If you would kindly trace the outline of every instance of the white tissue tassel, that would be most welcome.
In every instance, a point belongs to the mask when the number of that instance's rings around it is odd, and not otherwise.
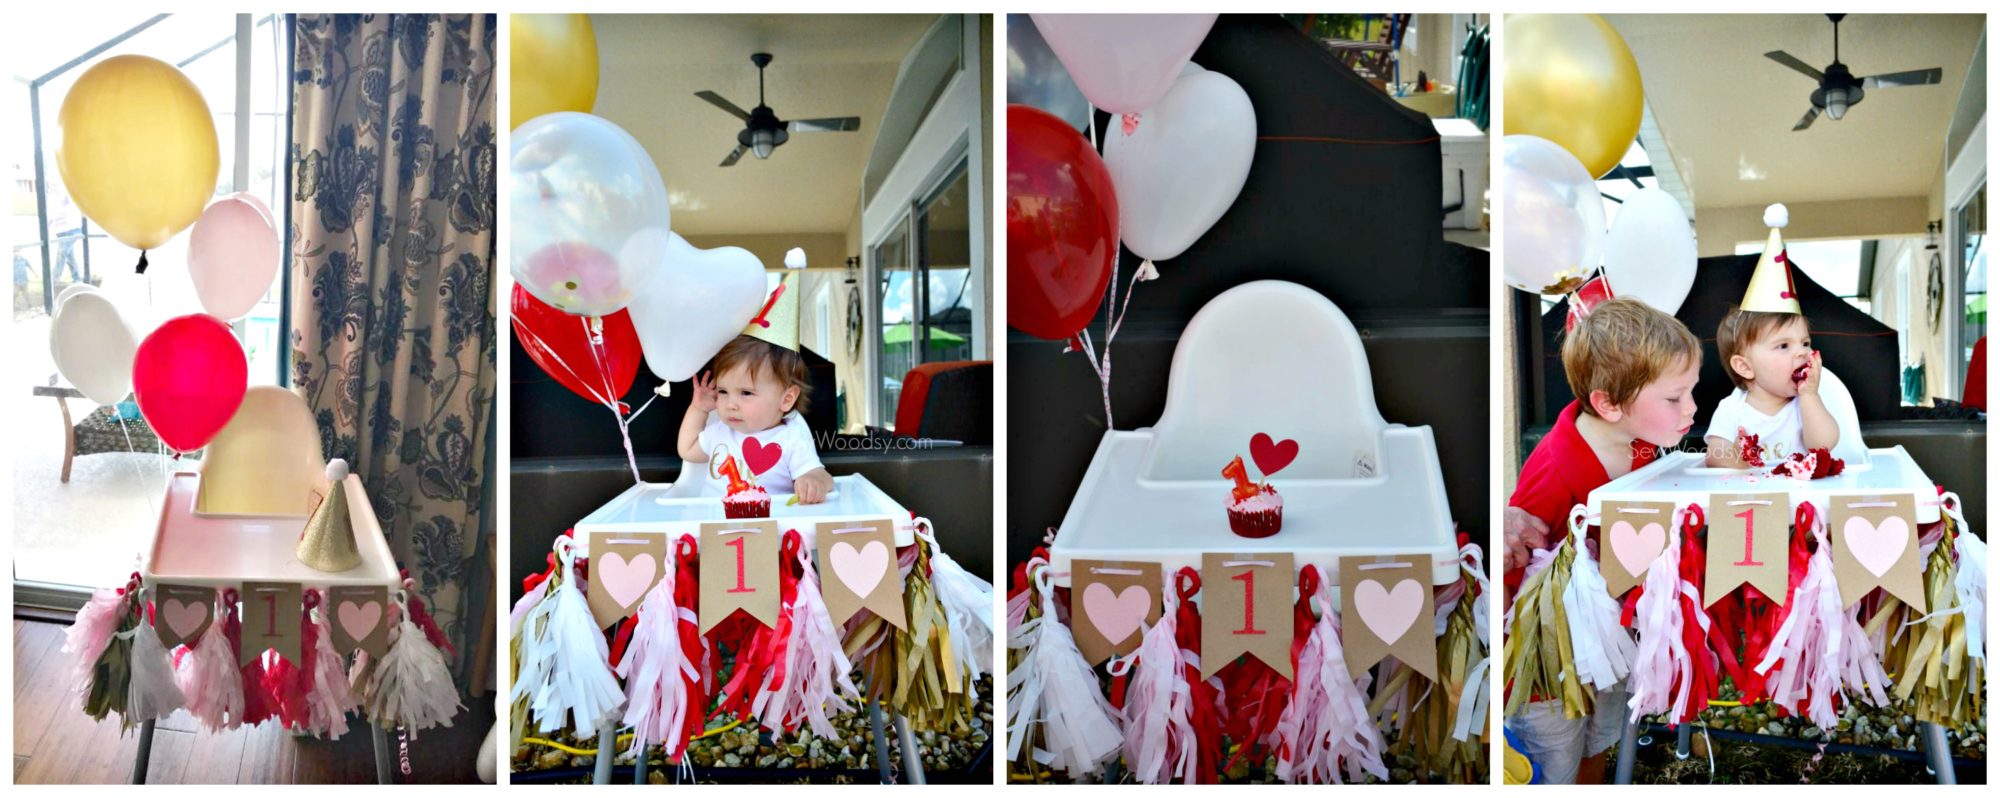
[[[128,725],[167,717],[184,706],[185,698],[175,681],[175,674],[167,653],[153,628],[142,622],[132,630],[134,634],[131,656],[130,679],[124,721]]]
[[[594,739],[600,725],[617,716],[625,698],[608,663],[608,644],[574,578],[573,570],[566,565],[562,583],[524,618],[518,659],[520,671],[510,701],[531,697],[530,708],[542,732],[554,731],[572,724],[580,739]]]
[[[1562,598],[1568,621],[1576,676],[1582,683],[1600,691],[1614,688],[1630,671],[1637,646],[1619,621],[1621,606],[1609,594],[1596,562],[1583,547],[1578,547],[1572,562],[1572,570]]]
[[[1106,762],[1118,755],[1123,737],[1095,673],[1081,655],[1069,630],[1059,621],[1046,566],[1036,578],[1042,597],[1043,614],[1020,625],[1010,636],[1009,648],[1025,650],[1021,663],[1008,674],[1008,760],[1019,761],[1024,744],[1038,733],[1043,744],[1032,752],[1034,760],[1045,767],[1077,776],[1095,772]]]

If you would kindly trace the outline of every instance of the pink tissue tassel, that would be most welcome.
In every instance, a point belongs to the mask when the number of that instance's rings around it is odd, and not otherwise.
[[[1333,587],[1322,580],[1317,592],[1320,614],[1297,657],[1293,693],[1277,723],[1279,743],[1275,776],[1289,783],[1342,783],[1343,770],[1347,780],[1361,782],[1365,773],[1386,780],[1389,774],[1382,759],[1384,741],[1368,710],[1366,694],[1371,679],[1365,672],[1359,679],[1348,676],[1337,615],[1332,611]]]
[[[850,675],[855,666],[844,654],[840,636],[823,601],[810,550],[801,543],[797,547],[797,559],[801,568],[781,683],[761,686],[753,701],[752,712],[769,731],[790,733],[804,723],[819,737],[832,738],[840,736],[831,715],[853,710],[848,700],[859,702],[862,698]],[[799,535],[794,531],[787,531],[788,539]]]
[[[1193,700],[1191,688],[1182,674],[1193,655],[1181,648],[1176,638],[1177,592],[1174,585],[1177,574],[1167,574],[1164,579],[1160,619],[1143,633],[1139,646],[1129,655],[1113,660],[1109,670],[1115,676],[1127,676],[1123,706],[1118,712],[1124,731],[1123,751],[1127,769],[1138,782],[1146,784],[1167,784],[1178,778],[1189,784],[1197,781],[1198,744],[1192,722]]]
[[[649,745],[661,744],[667,762],[681,759],[689,742],[685,731],[687,714],[703,710],[689,706],[688,677],[699,683],[699,670],[682,648],[678,628],[679,609],[674,604],[676,577],[674,568],[667,568],[659,582],[647,593],[637,613],[637,622],[627,648],[615,672],[625,682],[627,701],[623,724],[633,729],[631,752],[643,752]]]
[[[1638,644],[1629,677],[1630,696],[1630,719],[1635,722],[1645,715],[1672,712],[1676,718],[1688,699],[1693,664],[1682,638],[1684,619],[1680,610],[1680,525],[1675,525],[1662,552],[1648,567],[1635,612],[1634,627],[1638,634]]]
[[[116,588],[98,589],[76,615],[74,622],[65,632],[65,642],[61,650],[73,656],[70,682],[81,696],[88,696],[96,666],[117,630],[127,601],[124,589]]]
[[[1763,661],[1755,665],[1758,672],[1767,675],[1771,703],[1810,720],[1822,730],[1834,728],[1840,718],[1835,699],[1850,689],[1861,693],[1871,704],[1886,705],[1889,681],[1871,641],[1853,613],[1843,610],[1830,555],[1831,548],[1823,522],[1814,524],[1813,534],[1817,544],[1806,573],[1791,597],[1792,612],[1777,632]]]
[[[224,617],[228,608],[212,609],[212,619],[207,630],[175,660],[175,680],[186,699],[185,707],[207,730],[214,731],[237,728],[241,725],[245,699],[241,672],[237,666],[235,653],[226,635]]]
[[[315,736],[334,740],[349,731],[345,715],[359,704],[352,693],[344,665],[344,657],[333,646],[328,614],[329,604],[323,600],[318,603],[315,622],[317,626],[316,645],[312,656],[306,658],[313,667],[313,679],[307,698],[309,711],[306,730]]]

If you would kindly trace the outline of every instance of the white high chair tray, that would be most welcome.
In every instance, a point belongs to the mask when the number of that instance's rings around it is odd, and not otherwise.
[[[670,538],[698,535],[701,524],[727,520],[720,497],[672,497],[673,483],[642,483],[632,486],[575,524],[575,543],[578,556],[588,556],[589,535],[593,532],[667,533]],[[834,476],[834,487],[826,501],[816,505],[786,505],[792,494],[772,494],[770,517],[782,527],[796,528],[810,541],[817,523],[889,519],[894,527],[897,546],[908,546],[915,542],[909,511],[862,475]]]
[[[141,576],[148,585],[158,582],[201,587],[235,587],[246,581],[295,582],[313,586],[382,586],[394,589],[402,580],[359,476],[349,474],[344,491],[362,564],[344,572],[322,572],[301,563],[296,554],[296,544],[305,526],[306,516],[197,515],[194,508],[200,478],[196,472],[177,472],[168,481],[160,518]]]
[[[1764,469],[1749,471],[1703,467],[1704,455],[1692,452],[1673,452],[1654,463],[1603,485],[1589,494],[1587,509],[1591,517],[1600,517],[1602,500],[1671,501],[1678,506],[1693,502],[1706,503],[1712,493],[1787,492],[1794,507],[1800,502],[1810,501],[1824,514],[1833,496],[1911,494],[1919,524],[1935,522],[1940,516],[1935,485],[1902,447],[1869,450],[1868,467],[1859,469],[1849,468],[1836,476],[1806,482],[1773,475]]]
[[[1323,577],[1337,584],[1339,557],[1429,553],[1433,561],[1433,584],[1448,584],[1459,579],[1458,549],[1440,471],[1415,467],[1360,479],[1270,479],[1285,501],[1280,532],[1265,538],[1243,538],[1230,531],[1226,510],[1231,484],[1228,480],[1151,480],[1140,477],[1146,453],[1154,438],[1152,429],[1106,433],[1049,549],[1055,584],[1067,587],[1073,559],[1159,562],[1164,575],[1188,566],[1199,570],[1204,552],[1291,552],[1297,565],[1318,564]],[[1414,465],[1427,457],[1434,462],[1435,445],[1430,428],[1387,427],[1382,434],[1385,459]]]

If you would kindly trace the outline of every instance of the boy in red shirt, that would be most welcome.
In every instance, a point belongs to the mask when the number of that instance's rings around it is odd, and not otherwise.
[[[1566,375],[1576,399],[1561,412],[1553,429],[1529,455],[1504,515],[1507,596],[1510,602],[1534,550],[1554,548],[1568,533],[1566,518],[1573,506],[1585,502],[1590,491],[1651,461],[1654,446],[1675,448],[1692,427],[1696,406],[1693,395],[1702,355],[1699,341],[1676,319],[1634,299],[1611,299],[1597,306],[1568,332],[1560,350]],[[1524,753],[1541,766],[1547,783],[1602,783],[1603,754],[1618,737],[1626,712],[1623,690],[1600,693],[1593,717],[1565,719],[1560,700],[1534,701],[1506,723]]]

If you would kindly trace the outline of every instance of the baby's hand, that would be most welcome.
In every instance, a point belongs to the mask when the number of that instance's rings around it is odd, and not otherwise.
[[[1799,384],[1799,394],[1804,395],[1817,395],[1819,388],[1823,371],[1820,353],[1816,350],[1810,353],[1810,361],[1806,367],[1805,379]]]
[[[815,469],[814,471],[795,480],[794,489],[798,500],[803,504],[817,504],[825,501],[832,488],[832,479],[824,469]]]
[[[715,386],[712,372],[704,372],[695,378],[693,404],[694,408],[704,413],[713,411],[717,408],[718,397]]]

